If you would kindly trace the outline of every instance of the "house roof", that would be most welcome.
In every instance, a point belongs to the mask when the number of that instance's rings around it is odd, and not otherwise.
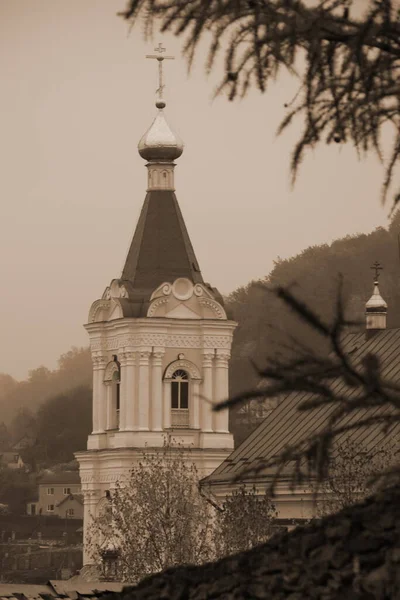
[[[58,507],[68,501],[75,500],[79,502],[79,503],[83,505],[83,495],[81,494],[70,494],[64,497],[56,506]]]
[[[6,451],[4,452],[0,452],[0,460],[5,463],[16,462],[15,457],[18,457],[17,461],[20,457],[19,453],[16,451]]]
[[[164,282],[171,282],[180,277],[188,278],[194,283],[204,283],[198,263],[174,192],[169,190],[152,190],[147,193],[126,260],[121,279],[128,282],[133,286],[134,292],[145,300],[149,300],[153,291]]]
[[[39,485],[50,484],[50,483],[57,484],[80,484],[80,477],[78,471],[63,471],[65,472],[47,473],[42,476],[39,481]]]
[[[51,580],[47,584],[39,585],[30,584],[0,583],[0,597],[2,600],[6,598],[12,600],[47,600],[50,598],[69,598],[73,600],[98,597],[107,592],[119,592],[123,589],[124,584],[116,582],[107,582],[101,581],[91,582],[83,581],[78,576],[67,580]]]
[[[400,486],[397,485],[358,504],[304,527],[298,527],[292,531],[274,535],[268,542],[249,551],[234,555],[200,566],[180,566],[146,578],[135,587],[123,589],[117,600],[222,600],[237,599],[280,600],[284,599],[307,600],[314,598],[333,600],[380,598],[397,598],[400,584],[398,529],[400,525]],[[106,597],[111,600],[116,596],[112,594]]]
[[[312,398],[312,394],[301,392],[292,392],[282,398],[276,407],[246,439],[221,464],[214,472],[202,480],[201,484],[213,484],[230,480],[237,476],[243,469],[247,471],[278,454],[289,444],[295,444],[324,428],[333,409],[333,406],[325,406],[299,413],[298,406],[308,398]],[[384,377],[395,383],[400,383],[400,329],[388,329],[378,331],[369,337],[363,332],[346,336],[343,343],[344,350],[356,364],[369,353],[376,355],[380,360]],[[364,444],[370,449],[389,440],[382,432],[380,425],[354,430],[350,435],[354,442]],[[333,382],[332,389],[336,394],[340,394],[349,399],[356,397],[357,390],[348,386],[341,377]],[[360,415],[366,415],[364,410],[345,418],[342,422],[350,423],[360,419]],[[399,438],[399,427],[393,430],[392,435]],[[382,408],[374,408],[372,412],[382,411]],[[344,438],[338,437],[339,442]]]

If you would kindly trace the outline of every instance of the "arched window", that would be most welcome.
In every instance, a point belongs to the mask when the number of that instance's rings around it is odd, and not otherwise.
[[[113,355],[112,360],[107,365],[105,371],[104,382],[107,387],[107,422],[106,429],[110,430],[119,429],[120,399],[120,389],[121,375],[120,364],[116,355]]]
[[[112,387],[113,403],[115,407],[116,415],[116,428],[119,428],[120,403],[120,371],[118,368],[118,371],[114,371],[112,378]]]
[[[187,372],[181,369],[178,369],[173,373],[171,383],[171,425],[174,427],[189,427],[189,378]]]

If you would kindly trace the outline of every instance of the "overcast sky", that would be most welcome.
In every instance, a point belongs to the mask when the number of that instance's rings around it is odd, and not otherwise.
[[[204,70],[204,54],[199,56],[190,76],[180,52],[181,41],[166,35],[146,44],[139,26],[128,35],[128,26],[115,13],[126,5],[120,0],[0,0],[0,161],[0,252],[2,291],[0,370],[20,379],[26,377],[28,370],[42,365],[55,368],[58,356],[74,345],[87,345],[88,338],[84,328],[91,302],[99,298],[111,279],[120,275],[146,190],[146,170],[137,150],[137,143],[155,116],[156,62],[144,58],[160,40],[177,59],[165,63],[167,119],[186,144],[176,170],[177,196],[205,279],[225,294],[269,272],[276,257],[289,257],[310,246],[387,224],[388,207],[382,209],[379,198],[383,172],[375,157],[360,163],[351,147],[323,147],[304,161],[296,187],[291,191],[289,180],[290,151],[299,132],[299,125],[277,139],[274,133],[284,113],[284,105],[293,95],[296,82],[285,76],[263,96],[255,90],[244,100],[231,104],[224,97],[211,101],[218,74],[207,79]]]

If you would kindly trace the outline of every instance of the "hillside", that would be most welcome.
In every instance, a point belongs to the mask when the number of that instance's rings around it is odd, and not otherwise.
[[[260,281],[271,290],[278,285],[291,286],[296,295],[314,308],[326,321],[330,321],[334,313],[338,287],[339,274],[343,275],[343,290],[348,317],[364,326],[364,306],[372,292],[373,273],[369,267],[378,260],[384,267],[381,277],[381,292],[388,304],[388,327],[400,327],[400,267],[398,237],[400,232],[400,211],[394,217],[389,229],[379,228],[371,233],[345,237],[330,244],[309,247],[300,254],[289,259],[278,259],[269,275],[259,281],[255,281],[234,291],[226,300],[231,316],[239,324],[235,333],[230,373],[231,393],[236,394],[257,384],[257,377],[250,360],[261,366],[279,353],[286,354],[295,351],[294,338],[323,352],[324,346],[316,334],[296,319],[275,295],[260,287]],[[18,382],[8,375],[0,373],[0,420],[5,422],[14,440],[23,435],[29,427],[29,420],[35,421],[38,408],[46,403],[50,412],[51,400],[58,396],[59,406],[67,406],[69,397],[77,398],[82,395],[85,399],[85,415],[89,409],[92,368],[89,348],[74,348],[60,357],[58,369],[51,371],[42,366],[31,371],[27,380]],[[258,405],[231,415],[231,428],[238,444],[251,430],[265,413]],[[75,394],[75,388],[85,388]],[[56,418],[52,426],[57,427]],[[86,432],[80,431],[80,438]],[[88,429],[91,425],[85,420]]]
[[[400,327],[400,267],[399,252],[400,212],[396,212],[389,229],[379,228],[369,234],[350,236],[335,241],[331,244],[309,247],[297,256],[286,260],[278,259],[269,275],[260,281],[255,281],[233,292],[227,299],[227,304],[233,317],[239,324],[235,334],[230,371],[231,392],[235,394],[253,387],[257,382],[256,373],[249,359],[261,367],[266,364],[269,359],[295,351],[295,339],[321,352],[325,350],[323,343],[316,333],[293,316],[288,308],[272,293],[260,288],[261,282],[271,290],[277,286],[291,286],[292,292],[315,310],[327,322],[331,322],[335,309],[340,275],[343,275],[343,295],[348,319],[359,322],[359,327],[363,328],[365,320],[365,304],[372,292],[373,272],[370,268],[376,260],[384,267],[379,280],[382,295],[388,304],[388,327]],[[242,415],[231,415],[231,428],[239,441],[254,428],[257,418],[251,413],[242,411]]]

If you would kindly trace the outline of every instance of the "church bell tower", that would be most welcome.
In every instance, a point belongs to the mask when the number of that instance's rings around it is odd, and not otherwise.
[[[111,281],[101,297],[92,304],[86,328],[89,334],[93,366],[93,430],[89,436],[86,451],[77,453],[84,498],[84,528],[109,489],[139,461],[144,451],[162,448],[167,434],[191,449],[191,458],[196,464],[201,476],[209,475],[233,450],[233,437],[228,428],[228,410],[213,413],[212,404],[228,397],[228,365],[235,323],[227,318],[220,293],[204,281],[175,195],[174,176],[175,162],[183,153],[183,143],[168,125],[164,114],[165,102],[162,98],[162,62],[164,58],[160,45],[158,59],[160,75],[159,96],[156,103],[157,113],[152,124],[139,142],[139,154],[146,162],[148,180],[146,196],[121,276]]]

